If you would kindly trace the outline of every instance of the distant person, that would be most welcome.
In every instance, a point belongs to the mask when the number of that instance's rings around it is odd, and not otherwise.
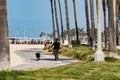
[[[51,45],[54,46],[53,51],[55,56],[55,60],[59,59],[58,56],[58,52],[60,48],[60,41],[59,43],[57,38],[54,43]]]
[[[44,40],[44,45],[46,50],[47,41],[45,40]]]

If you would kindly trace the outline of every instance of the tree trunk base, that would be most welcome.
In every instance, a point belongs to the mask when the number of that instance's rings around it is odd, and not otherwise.
[[[0,70],[11,70],[11,68],[10,64],[7,64],[3,62],[0,62]]]
[[[69,48],[72,48],[72,45],[69,45]]]
[[[118,58],[118,56],[120,60],[120,57],[119,57],[117,53],[113,52],[109,52],[108,55],[108,57]]]
[[[102,50],[98,50],[98,52],[97,50],[94,56],[94,61],[104,61],[104,52],[103,54]]]

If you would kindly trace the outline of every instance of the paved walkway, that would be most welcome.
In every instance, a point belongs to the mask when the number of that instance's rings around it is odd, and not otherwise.
[[[34,44],[33,46],[29,47],[30,46],[25,46],[28,47],[23,49],[23,48],[18,49],[14,51],[14,55],[15,53],[17,57],[18,55],[22,60],[22,62],[20,60],[18,61],[22,63],[19,64],[15,64],[17,65],[12,66],[12,70],[26,70],[30,69],[45,68],[50,68],[63,65],[69,64],[75,62],[77,62],[77,60],[74,60],[70,58],[62,56],[59,56],[59,60],[57,61],[54,60],[54,55],[50,53],[46,52],[44,52],[38,47],[40,46],[36,47],[35,46]],[[35,54],[36,52],[40,52],[41,56],[41,59],[38,61],[37,62]],[[20,47],[18,44],[17,47]],[[14,61],[13,59],[12,61]],[[12,53],[11,54],[12,56]]]

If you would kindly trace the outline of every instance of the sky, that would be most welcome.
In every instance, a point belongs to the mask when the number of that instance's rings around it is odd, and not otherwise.
[[[51,8],[50,4],[50,0],[7,0],[8,19],[9,35],[11,37],[22,37],[26,36],[33,37],[39,37],[39,35],[41,32],[45,32],[46,34],[48,33],[52,33],[53,30],[52,25]],[[84,0],[76,0],[77,13],[78,27],[80,28],[84,28],[85,31],[86,29],[86,24],[85,13]],[[72,0],[68,0],[69,17],[70,19],[70,28],[74,28],[75,27],[74,23],[74,19],[73,6]],[[61,1],[62,12],[63,18],[63,22],[64,28],[66,31],[66,22],[65,11],[64,0],[59,0]],[[59,27],[61,26],[60,23],[60,18],[58,18],[59,22]],[[57,7],[58,13],[58,17],[60,16],[59,13],[59,11]],[[58,1],[57,4],[58,6]]]

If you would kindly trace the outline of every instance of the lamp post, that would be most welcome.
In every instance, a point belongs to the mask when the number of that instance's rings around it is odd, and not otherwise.
[[[102,51],[102,46],[101,41],[102,43],[101,34],[101,24],[102,20],[101,22],[102,18],[101,20],[102,14],[101,16],[102,8],[101,10],[102,3],[101,5],[102,1],[101,0],[97,0],[97,15],[98,13],[97,18],[97,27],[98,25],[97,30],[97,51],[95,53],[94,57],[94,61],[104,61],[104,53]]]

